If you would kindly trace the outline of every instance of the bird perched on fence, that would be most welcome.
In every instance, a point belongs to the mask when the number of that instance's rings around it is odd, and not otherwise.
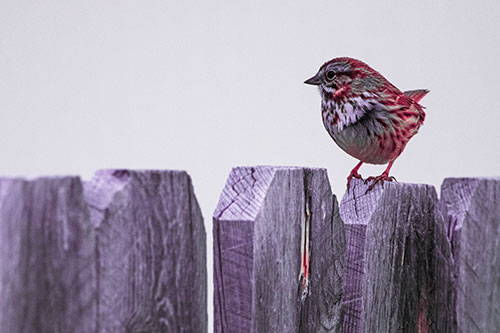
[[[401,154],[409,140],[415,135],[425,119],[425,113],[422,106],[418,102],[430,91],[425,89],[402,92],[379,73],[361,61],[346,57],[332,59],[322,65],[316,75],[305,81],[304,83],[318,86],[322,100],[321,105],[323,122],[327,131],[340,148],[360,161],[351,172],[347,179],[347,186],[348,190],[352,178],[362,178],[358,171],[363,163],[376,164],[388,164],[386,169],[380,176],[367,178],[365,182],[373,181],[367,191],[371,190],[377,182],[392,181],[394,177],[389,176],[389,172],[396,158]]]

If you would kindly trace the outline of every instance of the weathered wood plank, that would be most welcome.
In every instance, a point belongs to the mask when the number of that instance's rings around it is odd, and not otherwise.
[[[500,178],[449,178],[444,180],[441,190],[441,207],[447,223],[452,244],[455,266],[454,272],[457,278],[456,311],[459,332],[500,332]]]
[[[0,326],[2,332],[75,332],[77,327],[79,332],[95,332],[95,270],[93,265],[94,253],[94,232],[89,222],[79,177],[64,177],[62,178],[43,178],[31,181],[16,179],[0,179]]]
[[[112,170],[98,172],[95,178],[82,186],[80,179],[75,177],[38,179],[33,181],[0,179],[0,331],[6,332],[207,332],[206,287],[206,237],[199,207],[193,192],[190,178],[185,172],[171,171],[142,171]]]
[[[344,313],[343,332],[361,332],[363,320],[362,316],[363,302],[363,295],[366,249],[365,251],[366,234],[366,230],[370,220],[373,208],[377,204],[381,194],[382,188],[378,186],[366,194],[361,185],[355,180],[353,180],[350,192],[345,194],[340,205],[340,214],[345,226],[346,245],[345,260],[345,271],[343,283],[343,307]]]
[[[99,293],[97,308],[98,312],[97,323],[98,329],[104,332],[207,332],[206,285],[206,237],[200,210],[192,189],[190,177],[183,171],[148,171],[110,170],[98,172],[92,181],[85,184],[85,197],[91,208],[91,220],[96,229],[96,251],[97,281]]]
[[[287,167],[245,167],[232,170],[214,213],[214,332],[340,332],[342,322],[341,303],[344,241],[343,226],[338,213],[336,198],[332,194],[325,170]]]
[[[453,282],[449,279],[452,265],[451,251],[442,219],[437,207],[437,195],[433,186],[401,183],[386,183],[383,188],[379,185],[366,194],[367,186],[360,180],[356,180],[351,183],[353,189],[345,194],[340,205],[340,214],[345,224],[346,236],[346,269],[344,277],[344,297],[343,304],[345,309],[344,332],[454,332],[452,311],[448,306],[452,296]]]

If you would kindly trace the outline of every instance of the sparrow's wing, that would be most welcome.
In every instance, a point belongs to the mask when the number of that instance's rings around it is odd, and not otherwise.
[[[424,121],[425,117],[425,113],[422,106],[417,102],[421,99],[430,91],[426,90],[416,90],[410,91],[403,93],[398,90],[392,90],[388,89],[383,92],[384,97],[383,102],[387,107],[387,108],[390,113],[397,114],[397,117],[401,119],[413,118],[414,117],[418,120],[420,124]]]

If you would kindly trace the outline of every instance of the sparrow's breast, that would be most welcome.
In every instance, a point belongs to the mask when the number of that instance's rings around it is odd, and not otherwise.
[[[365,163],[378,164],[384,164],[389,162],[394,154],[393,153],[394,148],[392,142],[383,141],[372,133],[368,133],[366,127],[358,123],[357,124],[353,124],[341,130],[334,129],[330,135],[340,148],[350,155]]]
[[[363,162],[373,164],[384,164],[396,158],[402,151],[408,141],[414,134],[408,135],[402,135],[398,129],[399,121],[392,113],[379,109],[368,110],[357,121],[345,126],[339,126],[339,121],[334,110],[323,109],[323,121],[325,128],[333,139],[342,150]]]

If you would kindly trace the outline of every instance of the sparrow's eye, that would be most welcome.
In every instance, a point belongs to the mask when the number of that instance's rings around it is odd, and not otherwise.
[[[335,78],[335,72],[333,71],[328,71],[327,70],[326,75],[327,80],[331,81],[332,80]]]

